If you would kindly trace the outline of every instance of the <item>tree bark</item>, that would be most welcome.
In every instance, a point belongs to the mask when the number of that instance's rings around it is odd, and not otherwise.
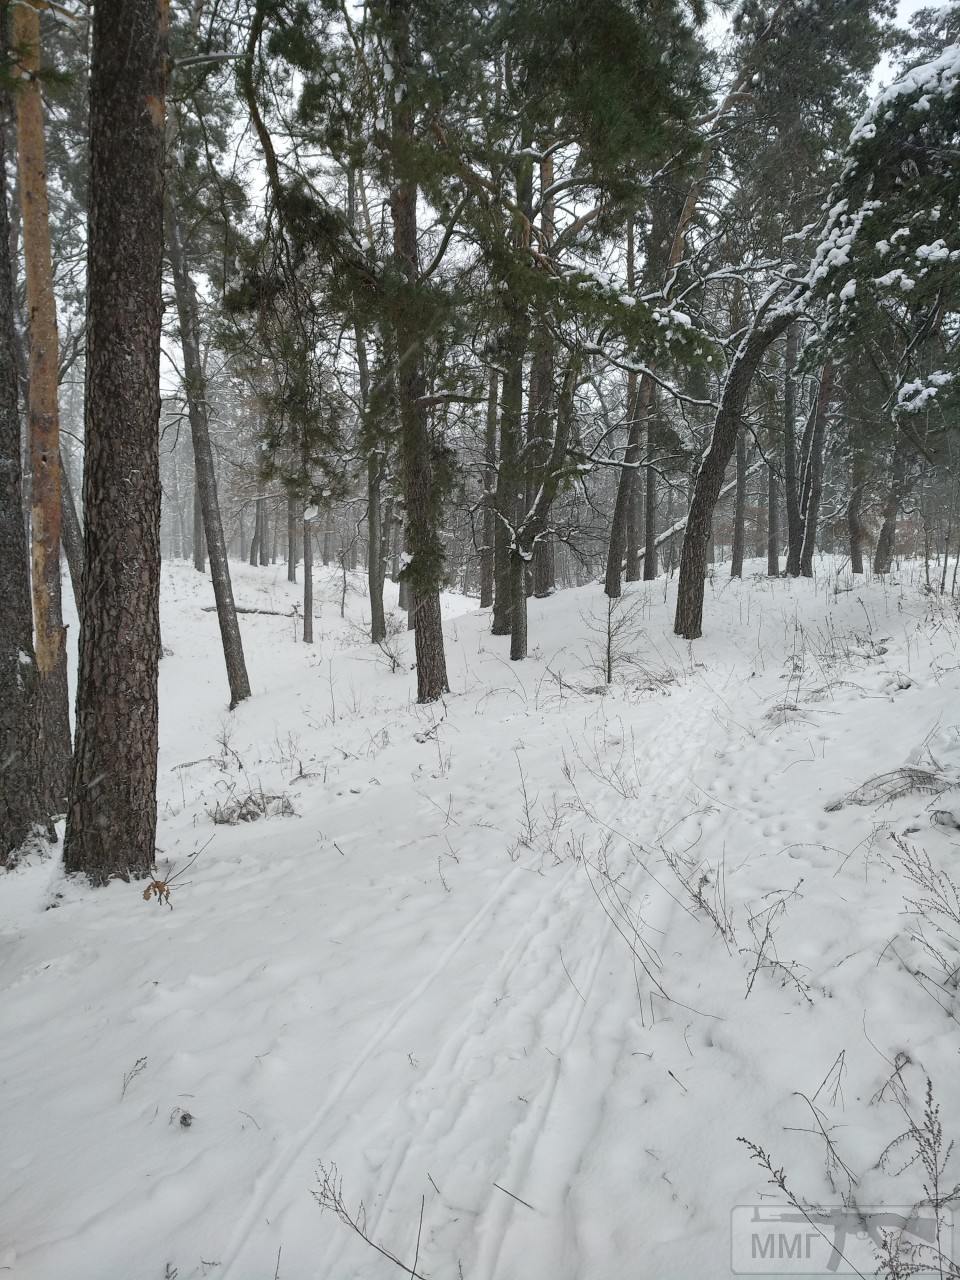
[[[784,467],[783,471],[787,524],[788,547],[787,552],[786,572],[788,576],[799,577],[803,532],[803,522],[801,517],[796,432],[796,400],[794,374],[797,359],[798,337],[796,326],[791,326],[787,332],[784,372],[784,398],[783,421],[784,447]]]
[[[90,88],[90,207],[88,227],[84,511],[84,589],[81,602],[76,744],[65,845],[65,867],[70,872],[85,872],[94,883],[148,875],[155,859],[160,562],[159,391],[162,297],[164,126],[166,55],[166,9],[154,0],[126,0],[121,23],[111,5],[94,7]]]
[[[51,810],[43,791],[41,731],[40,679],[34,652],[28,549],[23,514],[18,372],[6,192],[5,127],[0,123],[0,868],[7,864],[39,828],[51,828]],[[3,26],[2,45],[7,48],[5,13],[0,19]],[[2,103],[6,116],[10,103]]]
[[[745,520],[747,476],[746,439],[742,426],[737,435],[736,446],[736,478],[734,522],[731,556],[731,577],[742,578],[745,546]]]
[[[175,199],[172,191],[168,189],[166,203],[167,254],[172,270],[179,322],[184,371],[184,380],[195,462],[196,489],[202,516],[202,531],[209,555],[211,574],[230,693],[230,710],[251,695],[235,604],[217,489],[215,464],[209,429],[207,384],[200,351],[199,322],[196,294],[186,257]]]
[[[864,558],[863,554],[865,537],[861,512],[863,496],[865,490],[867,477],[866,457],[861,447],[855,441],[851,467],[851,484],[846,513],[851,565],[851,571],[856,574],[864,574]]]
[[[298,501],[294,494],[288,494],[287,503],[287,582],[296,583],[298,515]]]
[[[62,619],[60,550],[62,501],[59,438],[57,313],[53,282],[40,67],[40,11],[26,0],[12,7],[12,39],[19,56],[20,85],[16,94],[19,186],[22,215],[29,351],[29,439],[31,474],[32,592],[35,629],[35,650],[43,718],[42,773],[53,804],[62,808],[66,800],[70,774],[71,742],[67,679],[66,631]]]
[[[488,397],[485,429],[484,492],[482,520],[482,543],[480,559],[480,608],[488,608],[494,603],[494,546],[496,534],[495,493],[497,474],[497,427],[498,415],[499,371],[491,366],[488,377]]]
[[[833,380],[832,363],[828,360],[822,367],[809,447],[805,463],[803,530],[800,565],[802,577],[813,577],[813,563],[822,490],[823,463],[827,425],[827,413]]]
[[[67,469],[64,464],[63,455],[61,450],[61,542],[67,560],[75,601],[79,609],[82,579],[83,557],[83,533]],[[0,262],[0,270],[4,269]]]
[[[303,520],[303,527],[303,639],[304,643],[313,643],[313,521]]]
[[[645,469],[644,533],[643,579],[649,582],[657,577],[658,561],[656,542],[657,474],[653,467],[649,466]],[[646,431],[647,453],[651,455],[655,436],[654,418],[650,417]]]
[[[906,491],[906,468],[907,454],[903,434],[897,430],[891,470],[891,479],[890,486],[883,510],[883,519],[874,552],[873,569],[874,574],[881,575],[890,572],[895,549],[897,519],[900,506]]]
[[[779,525],[780,514],[779,509],[779,491],[776,472],[773,466],[767,466],[767,574],[772,577],[778,577],[780,573]]]
[[[202,574],[206,573],[206,552],[204,526],[203,506],[201,497],[198,470],[195,465],[192,514],[193,532],[193,565],[196,571]]]
[[[728,372],[716,418],[711,443],[701,463],[694,487],[682,549],[674,631],[685,639],[696,639],[701,635],[707,546],[711,533],[713,513],[722,486],[726,468],[735,449],[746,397],[762,357],[770,345],[792,323],[793,313],[784,310],[765,323],[755,324],[737,352]]]
[[[425,385],[422,348],[422,306],[418,306],[417,181],[394,173],[389,195],[393,227],[394,256],[407,292],[398,305],[395,326],[397,358],[396,384],[400,423],[400,459],[405,491],[408,547],[412,560],[405,570],[413,592],[418,698],[420,704],[435,701],[449,690],[444,649],[439,592],[444,570],[444,551],[439,529],[442,497],[437,484],[424,402]],[[410,45],[411,0],[383,0],[392,30],[391,62],[404,85],[415,64]],[[391,105],[392,159],[405,158],[413,144],[415,129],[413,101],[408,87],[404,94],[394,94]]]

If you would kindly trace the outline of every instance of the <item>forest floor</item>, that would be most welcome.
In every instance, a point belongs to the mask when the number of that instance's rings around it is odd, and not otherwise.
[[[0,1274],[26,1280],[352,1280],[417,1274],[439,1280],[696,1280],[733,1274],[872,1271],[870,1239],[813,1238],[814,1266],[757,1252],[743,1215],[785,1202],[738,1136],[763,1146],[795,1195],[812,1205],[909,1206],[922,1199],[925,1090],[930,1077],[947,1139],[960,1135],[960,1029],[954,977],[960,958],[960,866],[960,627],[954,603],[924,592],[917,566],[866,582],[825,558],[814,581],[767,580],[753,561],[743,582],[729,582],[721,565],[707,591],[704,638],[689,646],[671,635],[675,583],[632,584],[618,613],[625,656],[607,688],[597,664],[607,617],[599,585],[530,602],[531,659],[515,665],[473,601],[444,599],[451,695],[438,706],[415,706],[411,636],[398,635],[399,670],[364,641],[362,579],[352,579],[341,621],[337,575],[318,571],[315,645],[298,643],[299,617],[246,613],[241,620],[254,696],[230,714],[209,582],[181,563],[163,568],[159,874],[170,882],[170,903],[144,899],[144,883],[92,890],[64,880],[56,854],[27,860],[0,882]],[[235,567],[238,602],[287,615],[300,597],[282,568]]]

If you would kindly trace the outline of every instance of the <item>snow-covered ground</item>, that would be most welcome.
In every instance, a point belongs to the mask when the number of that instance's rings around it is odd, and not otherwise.
[[[441,706],[415,706],[411,637],[399,636],[400,670],[364,642],[359,577],[340,621],[337,578],[319,573],[315,646],[298,643],[299,618],[250,613],[241,619],[254,697],[230,714],[209,584],[185,564],[164,567],[159,873],[173,879],[169,904],[143,900],[143,883],[92,890],[64,882],[55,857],[22,865],[0,881],[0,1271],[21,1280],[369,1280],[403,1273],[320,1200],[339,1201],[375,1245],[435,1280],[694,1280],[731,1274],[731,1210],[783,1201],[738,1136],[767,1149],[796,1195],[816,1204],[910,1205],[924,1194],[911,1138],[882,1153],[921,1114],[930,1076],[947,1137],[960,1134],[960,1032],[952,972],[960,957],[949,916],[915,912],[925,863],[960,878],[960,791],[929,792],[960,779],[960,630],[954,605],[922,593],[916,568],[866,583],[826,560],[814,582],[718,577],[708,587],[704,639],[689,646],[672,637],[673,583],[633,584],[622,611],[630,655],[606,690],[596,663],[606,611],[599,585],[530,603],[531,659],[516,665],[469,600],[444,601],[451,694]],[[234,567],[240,604],[287,613],[299,596],[282,569]],[[232,825],[212,821],[244,801],[270,815]],[[922,770],[858,792],[868,780],[906,766]]]

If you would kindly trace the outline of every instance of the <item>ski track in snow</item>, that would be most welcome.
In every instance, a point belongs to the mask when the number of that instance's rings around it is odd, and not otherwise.
[[[908,1203],[914,1194],[875,1163],[904,1118],[882,1091],[897,1053],[915,1107],[926,1073],[935,1077],[949,1137],[960,1131],[955,1030],[914,976],[929,961],[905,915],[906,887],[890,830],[949,868],[956,832],[930,818],[958,799],[911,794],[887,806],[825,808],[875,774],[908,763],[960,773],[960,625],[918,593],[915,582],[853,583],[826,560],[815,583],[711,583],[703,641],[685,647],[670,636],[672,586],[635,584],[637,648],[653,678],[626,672],[604,697],[585,659],[603,597],[597,585],[531,604],[531,659],[513,666],[464,600],[443,601],[453,694],[441,709],[412,705],[410,669],[391,676],[349,630],[363,613],[359,591],[339,621],[336,583],[318,571],[317,645],[294,644],[295,619],[242,619],[255,697],[228,717],[206,582],[186,568],[166,567],[160,788],[160,846],[174,863],[215,836],[174,894],[174,911],[143,905],[136,885],[95,892],[64,883],[53,861],[29,864],[0,882],[0,976],[6,1019],[0,1054],[6,1172],[0,1169],[0,1272],[19,1280],[165,1280],[269,1280],[377,1280],[397,1269],[314,1200],[320,1166],[339,1170],[345,1202],[373,1241],[436,1280],[676,1280],[729,1274],[729,1210],[769,1192],[735,1138],[760,1140],[812,1202]],[[226,829],[209,823],[214,803],[259,786],[291,794],[297,815]],[[276,571],[237,569],[238,599],[283,611],[296,595]],[[811,1136],[803,1094],[816,1098],[860,1185],[846,1188]],[[730,937],[720,937],[703,903],[729,913]],[[175,1117],[189,1107],[197,1119],[182,1132]]]

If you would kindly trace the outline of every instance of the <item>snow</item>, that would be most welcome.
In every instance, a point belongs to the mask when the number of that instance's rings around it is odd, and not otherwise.
[[[0,882],[0,982],[3,988],[0,1265],[15,1280],[357,1278],[402,1274],[314,1200],[319,1168],[336,1166],[350,1213],[363,1201],[367,1234],[422,1275],[507,1280],[722,1277],[729,1274],[731,1210],[780,1200],[736,1138],[760,1142],[811,1203],[836,1204],[851,1191],[811,1120],[810,1099],[854,1175],[859,1204],[908,1205],[922,1194],[916,1166],[897,1178],[877,1157],[905,1125],[897,1094],[919,1115],[926,1075],[932,1076],[949,1138],[959,1126],[954,988],[936,976],[914,912],[904,847],[952,871],[960,825],[960,627],[953,602],[922,593],[916,565],[877,581],[851,578],[842,562],[821,559],[814,581],[767,580],[752,561],[741,584],[718,572],[707,585],[705,639],[688,646],[671,635],[674,582],[630,583],[621,607],[631,655],[607,690],[597,669],[607,605],[599,585],[530,601],[531,659],[514,665],[472,601],[443,597],[452,694],[440,705],[417,707],[410,634],[398,632],[399,673],[362,640],[362,574],[352,575],[342,621],[339,574],[317,570],[316,645],[304,647],[285,570],[234,566],[238,603],[279,612],[241,617],[254,696],[230,714],[208,582],[185,564],[164,567],[159,846],[164,878],[196,859],[171,887],[170,906],[144,900],[142,883],[92,890],[64,879],[55,858],[30,857]],[[295,815],[215,826],[215,806],[247,793],[288,797]],[[943,776],[945,791],[889,797],[856,789],[904,765]],[[936,937],[952,964],[957,943]]]
[[[887,113],[892,103],[902,97],[917,94],[917,99],[912,105],[913,110],[928,111],[931,105],[930,95],[948,97],[955,91],[960,83],[960,45],[950,45],[937,58],[910,70],[875,97],[850,134],[851,145],[865,139],[872,139],[876,133],[875,119],[882,113]]]

